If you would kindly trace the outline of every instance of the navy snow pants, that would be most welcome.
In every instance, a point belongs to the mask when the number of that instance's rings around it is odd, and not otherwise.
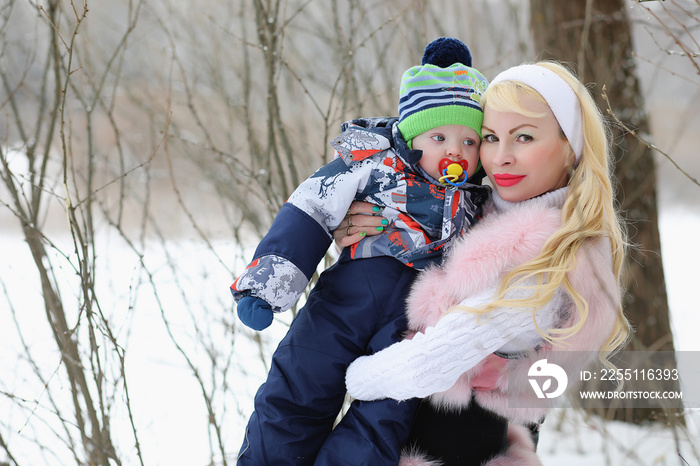
[[[322,273],[305,306],[300,310],[274,354],[268,378],[257,392],[238,461],[238,466],[287,465],[397,465],[401,448],[407,441],[419,400],[415,399],[402,402],[391,400],[368,402],[354,401],[340,423],[333,430],[333,425],[342,406],[345,394],[345,373],[348,365],[358,357],[376,352],[393,343],[401,340],[407,324],[405,316],[405,298],[417,272],[389,256],[338,262]]]

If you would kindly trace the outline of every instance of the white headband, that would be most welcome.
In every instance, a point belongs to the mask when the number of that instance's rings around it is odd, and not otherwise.
[[[559,76],[554,72],[542,66],[527,64],[512,67],[498,74],[490,83],[491,85],[504,81],[515,81],[525,84],[539,93],[548,104],[572,148],[576,158],[576,163],[580,160],[583,150],[583,141],[581,109],[579,99],[571,87]]]

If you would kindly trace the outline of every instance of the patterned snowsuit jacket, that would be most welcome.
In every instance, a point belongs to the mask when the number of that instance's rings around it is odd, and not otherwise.
[[[280,210],[269,231],[257,247],[252,262],[230,287],[236,301],[247,293],[267,301],[276,313],[291,308],[304,290],[332,241],[332,233],[339,225],[354,200],[367,201],[384,208],[381,214],[390,221],[383,234],[367,237],[343,251],[339,261],[390,255],[408,266],[420,269],[431,263],[441,263],[443,251],[467,228],[477,221],[481,213],[481,207],[490,194],[490,187],[478,185],[484,173],[480,170],[460,189],[442,187],[418,165],[422,151],[410,150],[398,131],[396,118],[370,118],[344,122],[341,135],[330,143],[336,151],[334,160],[317,171],[297,188]]]

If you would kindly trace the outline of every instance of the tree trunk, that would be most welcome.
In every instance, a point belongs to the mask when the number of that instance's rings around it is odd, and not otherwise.
[[[627,125],[642,133],[648,132],[649,126],[636,72],[629,19],[626,10],[627,0],[585,0],[558,2],[547,0],[531,0],[531,28],[534,38],[534,44],[542,59],[552,58],[572,64],[583,83],[595,83],[590,89],[600,108],[606,113],[609,105],[603,97],[604,90],[614,115]],[[625,273],[625,286],[627,293],[623,299],[624,310],[636,331],[628,350],[656,350],[673,351],[673,339],[670,327],[666,288],[661,257],[656,198],[656,171],[652,152],[633,135],[616,126],[613,134],[614,142],[615,174],[619,183],[617,198],[626,221],[631,245]],[[637,423],[657,416],[650,410],[618,410],[614,418]]]

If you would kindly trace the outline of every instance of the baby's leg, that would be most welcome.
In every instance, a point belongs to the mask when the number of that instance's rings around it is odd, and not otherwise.
[[[313,464],[321,447],[330,433],[345,396],[345,372],[349,364],[359,356],[365,354],[373,336],[383,327],[381,310],[397,288],[406,286],[414,277],[414,271],[392,258],[371,258],[337,264],[323,273],[303,308],[299,312],[273,356],[271,368],[267,380],[260,388],[255,398],[255,410],[246,429],[246,437],[240,453],[238,465],[295,465]],[[405,328],[405,319],[395,328],[382,331],[396,334],[394,338],[398,339]],[[397,299],[403,309],[403,296]]]
[[[333,431],[321,450],[315,463],[316,466],[340,465],[369,465],[378,466],[398,464],[400,450],[407,440],[418,404],[417,399],[400,402],[388,399],[374,402],[354,401],[346,414]],[[402,339],[406,327],[405,308],[405,298],[415,276],[415,271],[395,261],[399,266],[392,264],[384,268],[391,272],[388,276],[392,277],[391,286],[373,286],[371,289],[376,301],[383,304],[374,311],[380,316],[375,330],[365,349],[363,354],[372,354]],[[388,277],[384,274],[385,283]]]

